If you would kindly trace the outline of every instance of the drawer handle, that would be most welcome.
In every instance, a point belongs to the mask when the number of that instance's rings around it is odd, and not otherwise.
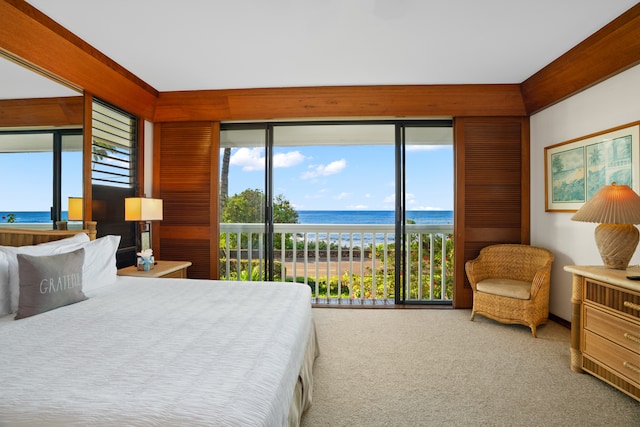
[[[629,340],[635,343],[640,344],[640,337],[633,335],[629,333],[624,333],[624,337]]]
[[[640,367],[637,366],[630,362],[625,361],[623,364],[624,367],[629,369],[638,374],[640,374]]]
[[[629,301],[624,301],[623,304],[626,307],[630,308],[634,310],[640,311],[640,304],[636,304]]]

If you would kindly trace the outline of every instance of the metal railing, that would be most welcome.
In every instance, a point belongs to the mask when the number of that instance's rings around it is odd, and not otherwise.
[[[319,304],[329,304],[386,305],[394,303],[396,273],[395,225],[335,224],[274,224],[274,281],[297,281],[309,285],[312,291],[312,302]],[[406,301],[451,302],[453,289],[453,225],[435,225],[407,224],[405,240],[405,275],[400,277]],[[264,224],[222,223],[220,227],[220,278],[230,280],[263,280],[266,276],[264,270]]]

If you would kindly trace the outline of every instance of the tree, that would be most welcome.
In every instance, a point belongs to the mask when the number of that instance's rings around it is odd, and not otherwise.
[[[239,194],[236,194],[228,198],[222,212],[222,222],[231,223],[259,223],[264,222],[264,213],[265,197],[263,192],[258,189],[248,189]],[[275,197],[273,207],[274,223],[298,223],[298,213],[288,200],[281,194]]]
[[[229,223],[259,223],[264,222],[264,201],[265,197],[263,192],[258,189],[246,189],[241,193],[228,197],[222,212],[222,222]]]
[[[275,197],[273,208],[274,223],[298,223],[298,213],[288,200],[284,198],[284,196],[280,194]]]
[[[264,223],[264,215],[265,195],[260,189],[246,189],[241,193],[228,197],[221,216],[222,222],[229,223]],[[289,201],[282,195],[276,195],[273,207],[274,223],[298,223],[298,214]],[[248,233],[242,233],[239,243],[237,233],[228,234],[230,248],[235,250],[239,247],[243,249],[255,249],[259,247],[259,238],[258,234],[253,234],[250,243]],[[236,263],[236,277],[243,278],[253,277],[259,270],[251,271],[251,275]],[[277,234],[274,239],[274,249],[281,249],[281,240]],[[220,247],[224,249],[227,244],[226,235],[220,235]],[[287,246],[292,245],[291,234],[286,233],[285,239]],[[281,274],[282,264],[276,274]]]
[[[229,169],[231,149],[229,146],[224,149],[223,159],[223,163],[221,171],[220,194],[219,208],[219,212],[223,212],[228,198],[228,189]]]
[[[248,189],[239,194],[236,194],[228,198],[222,213],[222,222],[229,223],[263,223],[265,214],[265,195],[260,189]],[[274,223],[298,223],[298,214],[289,201],[282,195],[276,195],[273,207]],[[275,236],[274,245],[275,249],[280,249],[281,243],[279,236]],[[252,247],[257,247],[258,241],[258,235],[253,235]],[[235,235],[230,235],[230,242],[231,246],[237,244]],[[247,247],[247,236],[242,235],[242,247]],[[288,247],[292,235],[288,234],[284,237],[287,242]],[[223,239],[221,239],[221,244],[223,243]]]

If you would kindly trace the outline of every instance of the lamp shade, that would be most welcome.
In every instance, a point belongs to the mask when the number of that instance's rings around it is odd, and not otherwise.
[[[144,221],[163,220],[163,203],[161,199],[135,197],[133,198],[125,198],[125,221]]]
[[[640,236],[638,229],[633,224],[640,224],[640,197],[627,185],[618,185],[614,182],[610,185],[605,185],[572,216],[571,220],[578,221],[600,223],[595,231],[595,240],[602,259],[606,267],[614,269],[626,269],[636,249]]]
[[[79,197],[68,197],[68,221],[79,221],[83,220],[83,198]]]
[[[640,196],[633,191],[628,185],[618,185],[614,182],[610,185],[605,185],[573,215],[571,219],[575,221],[614,224],[640,224]]]

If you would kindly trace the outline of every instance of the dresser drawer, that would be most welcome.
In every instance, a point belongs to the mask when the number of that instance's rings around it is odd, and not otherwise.
[[[584,300],[605,306],[625,315],[640,319],[640,294],[629,290],[619,288],[610,284],[604,284],[594,280],[586,279],[584,283]]]
[[[640,387],[640,354],[628,350],[592,332],[587,330],[584,335],[583,356],[597,360],[629,381],[637,387]]]
[[[584,305],[584,328],[610,340],[629,350],[640,354],[640,324],[608,313],[602,310],[586,305]]]

